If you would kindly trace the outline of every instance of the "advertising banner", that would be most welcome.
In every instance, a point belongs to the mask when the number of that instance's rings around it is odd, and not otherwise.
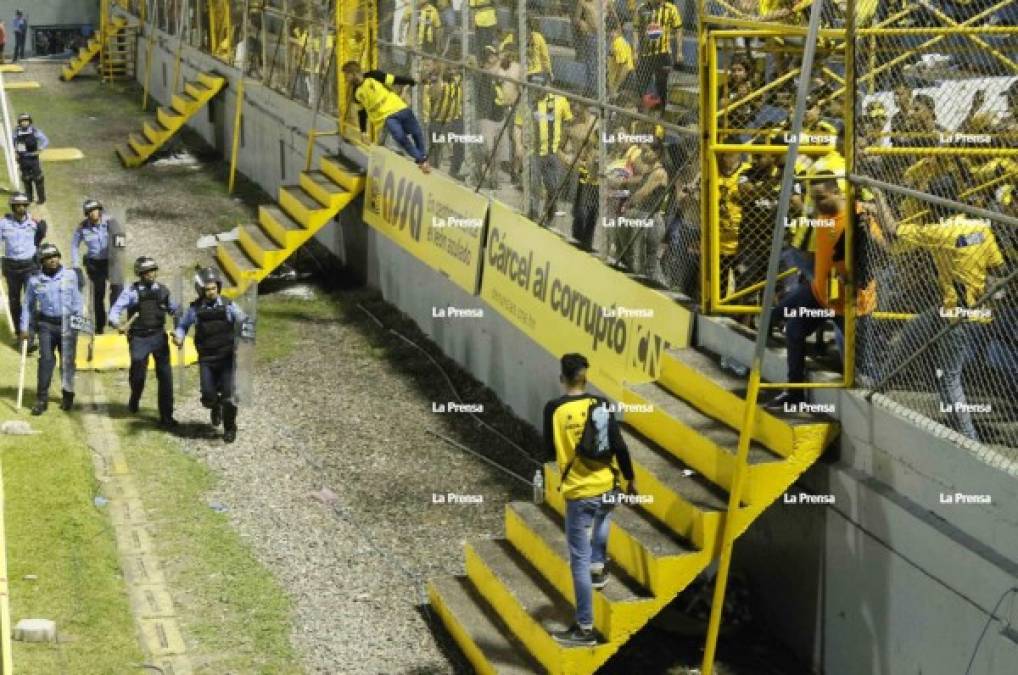
[[[490,209],[481,296],[489,304],[555,356],[571,352],[583,353],[591,363],[589,379],[609,395],[621,396],[622,382],[641,383],[657,379],[661,357],[666,349],[688,346],[693,314],[664,295],[642,285],[571,245],[556,233],[538,226],[530,220],[498,202],[493,202]]]
[[[363,218],[365,222],[470,293],[477,294],[481,265],[481,253],[488,199],[437,173],[425,174],[412,162],[380,146],[372,148],[365,193]]]

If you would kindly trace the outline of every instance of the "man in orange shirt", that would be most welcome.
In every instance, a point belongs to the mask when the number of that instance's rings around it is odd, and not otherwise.
[[[783,318],[785,322],[788,376],[788,383],[805,382],[805,347],[807,338],[814,333],[828,320],[833,320],[840,331],[844,329],[842,286],[847,274],[844,258],[844,245],[838,245],[844,233],[847,217],[845,198],[839,187],[837,177],[833,175],[814,178],[811,188],[815,212],[803,225],[816,228],[816,247],[813,280],[809,283],[800,283],[772,311],[772,324]],[[805,391],[801,389],[789,389],[769,401],[766,407],[781,409],[787,404],[796,405],[805,401]]]

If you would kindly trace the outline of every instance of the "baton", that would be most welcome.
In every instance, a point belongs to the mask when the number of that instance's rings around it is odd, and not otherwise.
[[[17,402],[16,409],[20,410],[22,406],[24,386],[28,347],[28,339],[22,340],[20,368],[18,386]]]

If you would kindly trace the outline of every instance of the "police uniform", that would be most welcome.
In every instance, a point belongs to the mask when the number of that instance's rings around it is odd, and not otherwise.
[[[199,356],[201,400],[203,406],[212,410],[221,409],[224,431],[235,433],[237,409],[233,399],[234,394],[236,359],[236,333],[246,317],[242,311],[228,299],[218,296],[215,301],[210,302],[204,298],[200,298],[191,303],[176,329],[175,334],[178,340],[182,340],[191,326],[195,327],[194,343]]]
[[[38,204],[44,204],[46,200],[43,174],[39,157],[39,152],[48,147],[49,142],[46,136],[32,125],[22,129],[20,125],[14,129],[13,140],[22,181],[25,187],[25,192],[30,201],[35,201],[35,194],[38,193]]]
[[[20,222],[13,214],[8,213],[0,221],[0,239],[4,246],[4,256],[2,262],[2,268],[7,287],[9,305],[12,319],[18,321],[22,313],[22,295],[30,278],[39,268],[36,258],[37,248],[46,236],[47,226],[46,221],[37,221],[28,214]]]
[[[448,138],[449,134],[464,134],[463,117],[463,90],[461,77],[457,74],[450,80],[442,80],[434,85],[436,94],[432,100],[430,110],[432,131],[445,139],[443,143],[433,143],[431,161],[436,166],[441,162],[442,148],[447,144],[452,146],[450,173],[454,177],[459,175],[464,160],[465,150],[462,142],[450,142]]]
[[[107,314],[105,307],[105,290],[110,274],[110,218],[104,215],[98,223],[94,223],[86,217],[72,235],[71,259],[73,267],[78,267],[79,257],[79,248],[83,243],[86,249],[84,265],[89,278],[93,284],[93,315],[96,334],[102,333],[106,324]],[[111,283],[110,288],[110,306],[120,297],[123,287],[121,283]]]
[[[130,358],[129,382],[131,390],[129,408],[136,412],[145,384],[149,356],[154,360],[158,387],[158,409],[161,422],[169,422],[173,415],[173,388],[168,339],[165,327],[166,316],[177,313],[178,305],[170,297],[169,289],[155,281],[148,283],[138,280],[120,294],[110,311],[109,317],[112,324],[117,325],[122,324],[121,317],[125,312],[131,317],[137,315],[128,331]]]
[[[37,405],[46,403],[56,361],[55,352],[59,350],[61,358],[61,384],[65,403],[73,399],[77,332],[71,325],[70,317],[82,315],[83,302],[77,274],[71,269],[61,267],[52,275],[40,270],[32,275],[28,280],[25,304],[21,312],[19,328],[22,333],[27,333],[33,324],[38,335],[40,351],[37,379]]]

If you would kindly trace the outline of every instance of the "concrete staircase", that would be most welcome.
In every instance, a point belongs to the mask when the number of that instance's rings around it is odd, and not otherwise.
[[[130,134],[127,145],[118,147],[116,151],[124,165],[129,168],[140,166],[160,148],[200,110],[226,86],[227,80],[219,76],[199,72],[196,82],[185,82],[183,94],[173,94],[170,107],[159,107],[155,119],[144,122],[143,135]]]
[[[550,634],[571,625],[575,607],[563,525],[565,503],[558,489],[560,477],[555,463],[545,465],[545,505],[516,501],[505,509],[505,539],[466,542],[466,576],[437,578],[428,583],[431,604],[478,673],[592,673],[716,559],[734,473],[739,426],[744,412],[743,381],[722,370],[709,355],[691,348],[668,351],[657,382],[628,387],[622,401],[629,406],[623,422],[640,493],[653,498],[649,503],[618,507],[614,512],[608,548],[612,578],[606,589],[594,592],[594,618],[600,644],[591,648],[564,648]],[[760,410],[756,419],[742,504],[733,517],[739,535],[814,462],[837,433],[836,423],[808,415],[774,415]]]
[[[279,189],[278,204],[260,206],[258,223],[240,227],[238,240],[218,243],[215,255],[215,262],[224,277],[224,295],[234,297],[244,292],[250,285],[263,279],[326,225],[364,189],[365,176],[359,167],[339,156],[321,157],[318,170],[301,172],[297,185],[284,186]]]
[[[81,48],[76,56],[71,59],[62,69],[61,80],[69,81],[79,74],[82,70],[98,56],[103,47],[100,34],[96,31],[88,41],[85,47]],[[115,37],[129,25],[124,17],[118,16],[111,20],[111,40]]]

